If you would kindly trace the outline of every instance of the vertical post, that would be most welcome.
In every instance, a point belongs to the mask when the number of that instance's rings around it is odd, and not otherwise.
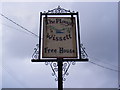
[[[79,59],[81,59],[81,48],[80,37],[80,33],[79,20],[79,15],[77,11],[77,22],[78,34],[78,38],[79,50]]]
[[[58,90],[63,90],[63,83],[62,70],[63,62],[61,58],[58,58]]]
[[[42,19],[42,12],[40,12],[40,21],[39,34],[39,53],[38,60],[40,60],[41,56],[41,31]]]

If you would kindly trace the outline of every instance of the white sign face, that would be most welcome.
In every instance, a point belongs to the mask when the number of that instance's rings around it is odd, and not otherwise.
[[[43,21],[43,38],[42,53],[42,57],[45,58],[77,58],[77,49],[76,34],[76,29],[75,20],[74,16],[71,20],[71,17],[47,17],[47,20],[44,16]]]

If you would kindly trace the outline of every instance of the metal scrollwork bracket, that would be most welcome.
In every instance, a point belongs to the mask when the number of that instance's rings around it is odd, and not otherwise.
[[[61,8],[59,5],[57,8],[50,10],[46,11],[48,12],[44,11],[44,13],[74,13],[75,11],[70,12],[72,11],[68,10],[65,10],[67,9]]]
[[[82,43],[80,47],[81,47],[81,58],[83,59],[87,59],[88,57],[87,52],[86,54],[85,47],[83,45]]]
[[[34,52],[32,56],[32,59],[38,59],[39,53],[39,44],[36,44],[36,48],[34,48]]]
[[[63,62],[62,71],[63,75],[62,78],[63,76],[63,81],[65,81],[67,79],[64,77],[69,75],[68,70],[70,66],[71,65],[75,65],[75,62],[71,61],[67,62]],[[45,62],[45,65],[50,65],[50,66],[52,70],[53,71],[52,76],[55,76],[55,81],[58,81],[58,73],[57,75],[58,71],[58,66],[57,62]]]

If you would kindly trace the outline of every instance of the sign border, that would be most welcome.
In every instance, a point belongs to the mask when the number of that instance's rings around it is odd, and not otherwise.
[[[80,30],[79,26],[80,28],[79,23],[79,13],[78,12],[74,12],[66,11],[62,13],[63,12],[60,12],[56,13],[58,12],[54,13],[51,9],[51,11],[45,12],[44,13],[40,12],[39,16],[40,15],[39,19],[40,17],[40,21],[39,34],[39,42],[38,55],[38,60],[42,60],[47,59],[45,60],[54,59],[50,57],[46,58],[42,57],[41,46],[42,46],[41,42],[42,36],[41,38],[42,34],[41,32],[42,30],[42,19],[44,15],[47,19],[47,16],[57,16],[57,15],[61,16],[64,15],[62,16],[68,15],[66,16],[71,16],[71,19],[74,15],[76,18],[76,33],[77,37],[76,35],[77,44],[77,48],[76,46],[77,50],[77,58],[75,57],[76,58],[72,57],[70,58],[73,59],[82,59],[82,57],[81,53],[82,55],[81,50],[80,37],[80,33],[79,35],[80,31]],[[69,60],[69,58],[63,57],[60,58],[66,58],[64,59]]]
[[[70,19],[74,18],[75,24],[75,30],[74,28],[75,32],[74,30],[75,34],[74,32],[75,38],[75,50],[76,48],[75,56],[74,57],[72,56],[64,56],[56,57],[58,56],[54,57],[50,57],[44,56],[44,41],[45,43],[44,38],[44,31],[45,33],[44,29],[45,31],[44,26],[44,20],[46,17],[44,17],[43,18],[43,22],[42,20],[43,26],[42,24],[43,28],[43,31],[42,29],[43,33],[43,37],[41,38],[43,38],[42,43],[42,58],[76,58],[78,57],[78,54],[77,45],[78,47],[77,43],[77,39],[76,32],[77,34],[76,29],[77,31],[76,26],[76,18],[74,17],[47,17],[48,18],[72,18]]]

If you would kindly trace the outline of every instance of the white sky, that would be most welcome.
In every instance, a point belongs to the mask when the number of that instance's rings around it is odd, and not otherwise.
[[[45,2],[33,3],[35,2],[29,3],[18,3],[12,2],[14,3],[10,3],[4,2],[6,3],[2,3],[2,13],[16,22],[28,29],[37,34],[39,29],[39,12],[42,11],[46,11],[50,9],[56,8],[59,4],[62,8],[69,9],[72,11],[78,11],[80,14],[81,30],[81,39],[91,60],[102,65],[115,69],[118,67],[114,67],[111,65],[106,64],[98,61],[98,59],[102,60],[104,62],[109,62],[109,63],[117,66],[118,58],[118,52],[117,54],[118,46],[118,25],[117,2],[115,3],[116,2],[108,3],[110,2],[105,3],[85,2],[87,3],[81,2],[76,2],[78,3],[72,2],[73,3],[67,2],[68,3],[62,2],[57,3],[48,2],[50,3]],[[52,71],[50,67],[51,66],[47,66],[43,63],[34,63],[30,62],[30,61],[33,51],[34,48],[37,43],[38,39],[34,37],[30,34],[26,34],[22,29],[14,24],[3,18],[2,21],[2,33],[3,35],[2,40],[3,44],[2,61],[3,61],[2,66],[3,71],[2,82],[2,87],[5,88],[57,88],[57,82],[54,81],[54,77],[51,76]],[[70,67],[69,71],[70,75],[65,78],[67,79],[64,83],[64,87],[71,88],[113,88],[117,87],[118,81],[118,73],[114,71],[108,70],[97,66],[90,63],[78,63],[75,65]],[[17,30],[9,27],[7,26],[11,26],[19,30]]]
[[[45,1],[41,0],[34,0],[34,2],[116,2],[120,1],[120,0],[43,0]],[[33,2],[33,0],[1,0],[1,2]]]

